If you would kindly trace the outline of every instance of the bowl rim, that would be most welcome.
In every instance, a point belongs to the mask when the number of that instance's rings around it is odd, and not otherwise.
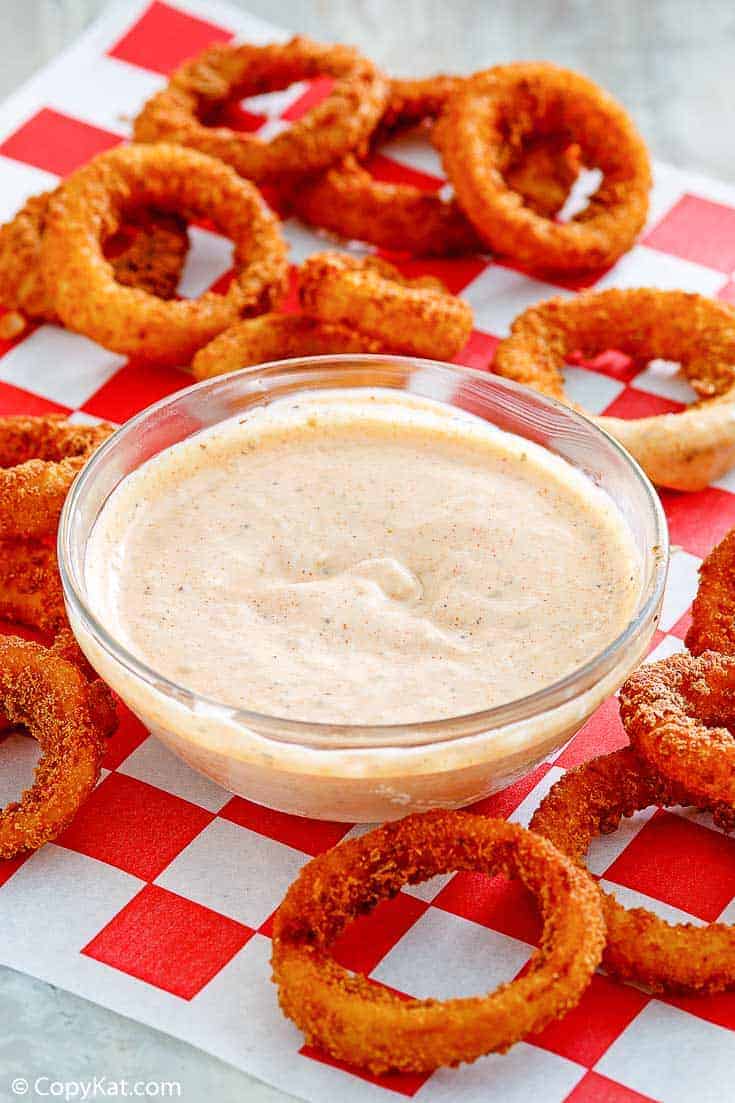
[[[271,361],[206,379],[165,396],[128,419],[99,447],[73,483],[61,513],[57,541],[58,564],[65,598],[73,625],[75,617],[98,645],[131,675],[145,682],[150,688],[190,707],[211,710],[265,738],[281,743],[338,750],[422,746],[501,729],[548,713],[589,691],[614,665],[616,659],[647,625],[662,600],[669,560],[669,539],[666,518],[659,496],[638,463],[611,434],[580,412],[551,397],[493,373],[424,358],[384,354],[335,354]],[[255,380],[260,376],[284,371],[295,375],[302,369],[370,366],[380,363],[417,370],[437,369],[480,384],[491,382],[493,386],[566,417],[578,428],[597,437],[618,455],[634,480],[639,483],[652,516],[656,536],[653,568],[646,593],[644,580],[637,610],[624,629],[603,649],[567,675],[533,693],[488,709],[433,720],[390,724],[349,724],[293,719],[224,704],[162,675],[118,641],[92,610],[80,587],[73,564],[73,519],[79,503],[106,457],[116,448],[122,438],[135,433],[145,422],[195,393],[216,390],[239,378]]]

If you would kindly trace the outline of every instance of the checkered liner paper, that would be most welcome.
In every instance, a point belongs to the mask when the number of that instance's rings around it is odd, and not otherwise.
[[[0,863],[0,961],[191,1042],[305,1100],[373,1101],[402,1095],[425,1101],[615,1103],[732,1100],[735,1057],[735,994],[695,999],[657,999],[598,973],[575,1011],[509,1053],[429,1076],[397,1075],[375,1079],[344,1068],[302,1045],[300,1034],[282,1018],[268,974],[273,910],[305,861],[351,833],[349,825],[305,821],[259,807],[199,777],[155,740],[127,713],[107,753],[103,780],[63,837],[25,860]],[[161,2],[114,7],[73,47],[0,108],[0,219],[9,218],[23,201],[129,135],[130,119],[173,67],[209,43],[236,35],[263,43],[286,34],[244,14],[201,1],[185,8]],[[463,873],[407,889],[352,926],[336,949],[340,962],[402,992],[421,997],[476,994],[521,971],[538,935],[537,919],[518,885]],[[627,904],[641,904],[676,922],[735,921],[735,844],[702,816],[650,809],[592,847],[591,870]],[[78,421],[106,419],[118,422],[190,381],[181,371],[135,367],[78,335],[45,324],[0,347],[0,412],[69,412]],[[695,291],[735,302],[735,189],[658,164],[650,221],[640,243],[612,269],[587,282],[597,287],[650,285]],[[701,556],[735,523],[735,474],[695,495],[662,493],[674,548],[663,613],[651,654],[659,658],[681,649]],[[477,328],[457,362],[484,370],[513,317],[531,302],[578,289],[548,285],[482,257],[406,264],[411,273],[435,272],[473,305]],[[639,371],[622,356],[608,353],[568,371],[569,390],[589,411],[634,417],[682,409],[692,392],[665,364]],[[512,788],[481,802],[480,811],[524,823],[563,770],[625,743],[614,700],[603,706],[562,752]],[[407,137],[383,149],[372,165],[375,175],[436,190],[444,186],[437,161],[426,145]],[[242,110],[243,125],[272,135],[305,110],[324,89],[321,81],[248,103]],[[181,293],[194,296],[218,280],[228,269],[230,249],[217,235],[195,228]],[[10,735],[3,746],[0,800],[11,799],[26,780],[37,752],[31,739]],[[293,220],[284,225],[294,263],[325,246],[325,240]]]

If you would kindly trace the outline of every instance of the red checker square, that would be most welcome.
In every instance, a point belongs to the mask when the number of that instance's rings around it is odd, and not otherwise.
[[[609,1047],[649,1001],[651,997],[631,986],[622,984],[600,974],[595,974],[578,1004],[560,1020],[553,1022],[542,1031],[528,1039],[543,1048],[590,1068],[598,1061]]]
[[[426,910],[428,905],[414,896],[400,892],[394,897],[380,902],[369,914],[359,917],[350,923],[343,933],[332,946],[332,956],[344,967],[356,972],[370,973]]]
[[[434,899],[432,905],[532,945],[537,945],[541,931],[541,921],[538,909],[531,894],[520,881],[512,881],[501,875],[490,877],[481,873],[463,871],[456,874]]]
[[[729,280],[719,291],[717,294],[717,298],[732,304],[735,304],[735,281]]]
[[[668,521],[671,542],[684,548],[687,552],[703,558],[726,534],[735,524],[735,495],[728,491],[715,487],[709,487],[697,493],[682,493],[664,489],[660,489],[660,496]]]
[[[683,640],[692,624],[692,617],[691,610],[687,610],[679,620],[669,630],[669,634]]]
[[[48,108],[43,108],[29,119],[0,145],[0,152],[6,156],[61,176],[67,175],[98,154],[119,144],[123,139],[118,135]]]
[[[10,859],[0,861],[0,889],[13,875],[28,859],[31,855],[27,854]]]
[[[631,357],[619,351],[613,350],[606,350],[591,358],[585,358],[578,352],[574,352],[567,357],[567,364],[582,367],[588,370],[603,374],[622,382],[629,382],[637,374],[639,367]]]
[[[154,885],[146,885],[81,952],[85,955],[186,1000],[191,1000],[232,958],[255,933],[246,926],[207,908]]]
[[[405,277],[411,278],[423,276],[432,276],[440,279],[452,294],[457,295],[482,272],[490,266],[482,257],[416,258],[395,255],[383,250],[378,251],[393,263]]]
[[[493,794],[471,806],[468,810],[478,814],[507,819],[539,783],[551,768],[550,764],[542,763],[536,769],[505,789]]]
[[[235,796],[219,811],[219,816],[279,842],[314,856],[336,845],[350,829],[350,824],[313,820],[276,811]]]
[[[97,786],[70,826],[57,840],[59,844],[121,869],[144,880],[153,880],[214,818],[210,812],[185,800],[127,775],[112,773]]]
[[[661,810],[648,820],[630,843],[604,874],[605,879],[628,887],[673,906],[708,922],[713,922],[735,895],[735,843],[724,835],[680,816]]]
[[[103,766],[109,770],[116,770],[130,754],[148,738],[148,732],[138,718],[117,698],[118,727],[114,734],[107,742]]]
[[[573,768],[596,756],[610,753],[626,745],[628,740],[620,719],[618,703],[617,698],[613,697],[603,703],[583,726],[556,760],[556,765],[565,769]]]
[[[334,85],[334,78],[327,76],[322,76],[310,81],[306,90],[287,108],[281,114],[281,118],[285,121],[293,122],[298,120],[326,99],[331,92]]]
[[[473,330],[465,346],[453,359],[453,363],[478,370],[491,370],[496,350],[499,343],[499,338],[478,330]]]
[[[589,1071],[566,1098],[565,1103],[656,1103],[652,1099],[605,1077],[593,1071]]]
[[[191,384],[192,379],[183,372],[173,368],[147,365],[142,366],[131,361],[124,365],[99,388],[82,407],[84,411],[95,416],[121,423],[149,405],[170,394]]]
[[[658,395],[639,390],[632,386],[628,386],[604,411],[605,415],[630,419],[637,419],[667,413],[676,413],[684,409],[684,405]]]
[[[301,1055],[355,1076],[367,1082],[409,1098],[414,1096],[432,1074],[406,1073],[395,1072],[376,1076],[364,1070],[333,1058],[326,1052],[314,1046],[305,1045],[298,1051]]]
[[[434,193],[444,185],[445,180],[440,177],[420,170],[378,153],[375,153],[365,161],[364,166],[373,178],[380,182],[395,184],[405,184],[410,185],[423,192]]]
[[[724,992],[712,995],[657,997],[665,1002],[697,1017],[735,1032],[735,992]]]
[[[43,397],[24,390],[4,381],[0,381],[0,414],[4,415],[17,413],[28,414],[69,413],[69,408]]]
[[[735,208],[690,194],[685,194],[644,238],[644,245],[705,266],[709,268],[728,273],[735,269]]]
[[[216,42],[229,41],[233,36],[232,32],[206,20],[201,19],[156,0],[109,52],[109,56],[152,71],[167,74],[185,60],[197,54],[207,46]]]
[[[226,126],[234,130],[251,133],[257,131],[267,120],[267,116],[250,111],[240,102],[228,102],[223,107],[217,118],[218,125]]]

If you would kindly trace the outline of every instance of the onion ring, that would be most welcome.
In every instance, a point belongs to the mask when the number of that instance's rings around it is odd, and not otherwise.
[[[134,123],[134,139],[139,142],[173,142],[199,150],[231,165],[240,175],[259,183],[280,182],[285,174],[301,175],[321,170],[362,144],[379,121],[388,93],[388,82],[369,60],[345,45],[323,45],[304,37],[295,37],[288,42],[260,46],[247,43],[237,45],[217,43],[188,61],[173,74],[167,87],[147,101]],[[282,89],[296,82],[321,76],[334,77],[334,84],[326,99],[287,129],[269,140],[217,124],[217,110],[229,103],[250,96]]]
[[[189,244],[185,223],[175,215],[138,210],[128,216],[122,233],[104,243],[105,252],[113,268],[116,281],[127,286],[136,286],[163,299],[170,299],[175,295]],[[11,310],[20,312],[25,318],[53,323],[58,322],[58,316],[53,306],[52,295],[47,286],[47,274],[40,264],[41,244],[50,202],[57,190],[30,198],[12,220],[0,227],[0,301]],[[25,326],[16,327],[11,336],[17,336]]]
[[[33,786],[23,794],[19,802],[8,805],[0,813],[0,858],[12,858],[25,851],[32,850],[57,837],[71,821],[99,778],[103,746],[102,736],[90,698],[90,687],[76,666],[41,646],[15,637],[0,637],[0,704],[11,724],[23,724],[41,745],[42,751]]]
[[[0,418],[0,539],[46,537],[55,534],[61,509],[71,484],[92,453],[113,431],[112,426],[105,424],[92,426],[71,424],[61,415],[10,415]]]
[[[700,655],[703,651],[711,650],[727,654],[735,654],[735,529],[732,529],[710,553],[700,565],[698,591],[692,606],[692,623],[685,638],[686,647],[695,655]]]
[[[328,322],[356,327],[363,333],[378,340],[392,351],[449,360],[463,348],[471,332],[473,321],[472,311],[467,303],[446,291],[438,281],[426,277],[415,280],[406,279],[391,265],[375,257],[356,258],[345,254],[327,252],[310,256],[300,270],[300,291],[302,307],[306,313]]]
[[[600,959],[605,939],[599,896],[592,880],[547,843],[519,826],[466,813],[439,811],[409,817],[342,843],[308,863],[289,890],[274,919],[272,966],[282,1010],[304,1033],[309,1043],[321,1045],[335,1058],[363,1066],[375,1074],[394,1069],[422,1072],[476,1058],[492,1051],[504,1051],[521,1038],[560,1016],[577,1003]],[[517,875],[537,898],[545,921],[541,944],[523,975],[486,996],[439,1001],[401,998],[363,976],[350,973],[335,962],[328,950],[349,921],[407,884],[420,882],[435,874],[459,869]]]
[[[613,896],[600,889],[607,928],[607,942],[602,961],[607,970],[620,978],[645,984],[654,991],[678,993],[717,992],[735,986],[735,928],[717,922],[704,927],[687,924],[672,925],[644,908],[625,909]],[[567,772],[552,788],[531,820],[530,828],[552,842],[558,849],[581,864],[593,836],[614,832],[622,818],[653,805],[694,805],[712,809],[645,766],[629,746]]]
[[[620,691],[620,712],[625,729],[636,752],[663,776],[687,788],[697,798],[711,802],[721,801],[731,806],[735,805],[735,739],[729,729],[735,721],[735,657],[705,650],[701,655],[677,654],[655,663],[645,664],[626,681]]]
[[[602,416],[592,420],[622,442],[656,484],[682,490],[700,490],[735,465],[735,313],[727,304],[687,292],[640,288],[584,292],[570,299],[555,298],[529,308],[512,323],[510,335],[497,348],[493,367],[496,372],[566,402],[562,371],[565,360],[573,351],[588,356],[613,347],[639,360],[662,358],[679,361],[686,377],[701,400],[681,413],[660,415],[633,420]]]
[[[492,250],[534,270],[564,272],[594,269],[609,265],[632,246],[646,219],[651,178],[649,159],[645,144],[622,106],[597,85],[581,75],[545,62],[528,62],[500,66],[474,75],[451,97],[435,132],[446,170],[463,209]],[[586,208],[567,223],[555,222],[532,211],[506,181],[503,172],[526,140],[558,137],[579,145],[584,163],[603,172],[603,181]]]
[[[272,307],[284,292],[287,273],[286,249],[276,217],[267,209],[259,192],[227,166],[200,153],[174,146],[122,146],[102,154],[70,177],[51,202],[41,250],[43,265],[54,274],[54,305],[65,325],[115,351],[165,364],[186,365],[197,350],[239,318],[259,313]],[[119,285],[99,243],[118,229],[133,197],[135,204],[175,210],[189,221],[201,217],[211,218],[217,229],[233,240],[235,275],[226,294],[206,293],[197,299],[166,302],[137,288]]]
[[[191,372],[199,381],[257,364],[305,356],[352,353],[378,353],[385,350],[379,342],[343,325],[325,322],[302,315],[269,313],[236,324],[223,332],[196,354],[191,365]]]

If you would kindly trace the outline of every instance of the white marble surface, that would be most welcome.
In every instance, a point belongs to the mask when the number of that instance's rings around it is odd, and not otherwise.
[[[579,0],[244,0],[242,6],[272,21],[326,39],[354,42],[393,73],[409,75],[439,70],[466,71],[513,58],[547,58],[585,71],[620,97],[633,112],[656,157],[735,181],[731,119],[735,88],[735,7],[727,0],[604,0],[593,5]],[[289,1098],[187,1045],[13,971],[0,969],[0,1099],[13,1100],[10,1084],[14,1076],[77,1080],[103,1075],[109,1079],[176,1080],[182,1084],[181,1098],[198,1102],[208,1097],[220,1103],[275,1103]],[[100,0],[0,0],[0,97],[9,92],[75,37],[104,5]]]

